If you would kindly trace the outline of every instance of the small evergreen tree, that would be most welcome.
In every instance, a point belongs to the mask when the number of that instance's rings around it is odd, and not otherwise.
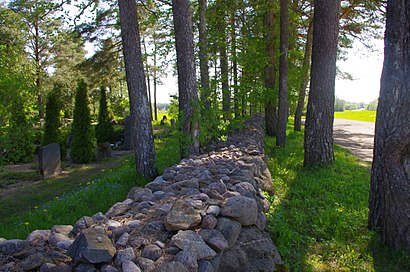
[[[95,156],[95,140],[92,129],[91,124],[90,110],[88,106],[87,87],[85,81],[81,80],[78,85],[76,95],[72,129],[73,140],[71,144],[71,148],[70,153],[72,160],[77,163],[87,163],[93,160]]]
[[[59,129],[61,125],[60,114],[61,106],[61,102],[59,98],[60,90],[61,86],[55,85],[53,91],[48,94],[46,105],[45,120],[44,133],[42,145],[45,145],[53,143],[59,143],[61,138]]]
[[[105,88],[103,85],[100,90],[100,101],[98,119],[98,123],[96,126],[96,138],[98,143],[109,142],[110,142],[112,135],[113,131],[113,127],[111,123],[110,116],[108,110],[106,95]]]

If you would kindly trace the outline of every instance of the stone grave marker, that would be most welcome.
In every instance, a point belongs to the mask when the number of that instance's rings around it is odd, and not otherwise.
[[[39,168],[40,174],[45,178],[54,177],[52,176],[59,175],[61,172],[61,158],[60,147],[57,143],[53,143],[48,145],[40,147],[38,154]]]

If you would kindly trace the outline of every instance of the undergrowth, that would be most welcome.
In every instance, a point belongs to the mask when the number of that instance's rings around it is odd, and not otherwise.
[[[292,271],[410,271],[410,257],[403,252],[391,250],[381,245],[377,234],[367,229],[368,203],[370,173],[370,167],[354,157],[347,151],[339,146],[335,146],[335,163],[307,168],[303,168],[303,132],[294,132],[291,127],[288,132],[287,144],[285,148],[275,147],[275,138],[266,138],[266,154],[269,158],[268,166],[272,174],[275,194],[271,199],[273,204],[268,215],[269,227],[272,236],[286,265]]]

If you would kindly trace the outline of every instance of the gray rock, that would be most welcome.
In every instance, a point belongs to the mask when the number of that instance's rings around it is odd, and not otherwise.
[[[217,191],[219,194],[223,194],[227,191],[227,187],[226,187],[225,183],[221,182],[223,181],[217,181],[219,182],[214,182],[209,185],[208,187],[209,189]]]
[[[257,205],[255,199],[242,196],[232,196],[234,197],[228,198],[221,211],[221,215],[233,218],[237,220],[244,226],[248,226],[252,225],[256,223],[258,210]]]
[[[239,193],[241,194],[239,195],[245,196],[250,198],[254,198],[256,195],[256,191],[253,185],[247,182],[241,182],[235,185],[234,184],[233,190],[234,190]]]
[[[185,266],[179,262],[175,261],[171,262],[169,262],[165,263],[155,270],[155,272],[189,272],[187,268],[185,268]]]
[[[60,249],[64,250],[68,250],[68,248],[72,245],[73,241],[74,240],[63,240],[65,241],[61,241],[57,242],[55,246]]]
[[[28,235],[26,239],[27,242],[34,246],[44,246],[45,244],[48,240],[51,233],[51,231],[49,230],[35,230]]]
[[[241,249],[241,248],[237,246],[224,252],[221,259],[220,260],[219,267],[219,271],[228,271],[245,272],[250,271],[250,261],[247,256],[246,252]],[[266,270],[267,271],[276,271],[274,270]],[[261,270],[261,271],[265,271],[265,270]]]
[[[213,272],[215,271],[213,266],[211,262],[207,260],[199,260],[198,263],[198,272]]]
[[[68,236],[73,229],[73,226],[69,225],[55,225],[51,228],[51,232],[56,233],[62,234]]]
[[[228,242],[222,234],[222,233],[216,230],[212,229],[202,229],[198,233],[211,248],[217,252],[219,252],[223,251],[229,247]]]
[[[155,267],[155,262],[149,259],[141,257],[140,257],[138,258],[137,259],[137,263],[140,268],[145,272],[146,271],[153,271]]]
[[[216,230],[220,231],[225,238],[228,242],[229,247],[232,247],[236,242],[238,238],[242,228],[241,229],[241,224],[238,222],[225,217],[219,217],[218,220],[218,225],[216,226]]]
[[[128,227],[132,229],[136,229],[141,227],[141,221],[139,220],[131,220],[133,221],[129,221],[127,224]]]
[[[163,176],[159,176],[153,181],[147,184],[146,184],[145,188],[150,189],[152,192],[163,191],[164,188],[170,185],[170,182],[165,181],[170,179],[164,179]],[[165,176],[165,171],[164,174]],[[171,178],[172,179],[173,175]]]
[[[172,240],[176,246],[185,251],[189,252],[195,256],[196,256],[197,260],[202,259],[210,259],[216,255],[216,252],[209,247],[202,238],[202,237],[193,231],[189,230],[184,231],[180,231],[172,237]]]
[[[45,263],[40,267],[39,272],[71,272],[71,269],[69,265],[64,263],[60,263],[56,265],[56,264],[49,263]]]
[[[120,271],[116,268],[110,265],[106,265],[108,264],[104,265],[103,265],[100,270],[100,272],[117,272]]]
[[[133,248],[129,247],[123,250],[118,250],[117,253],[115,260],[115,264],[118,266],[121,266],[124,261],[133,261],[135,258],[136,257]]]
[[[215,216],[213,217],[217,217],[219,215],[220,211],[221,210],[219,206],[215,205],[211,205],[207,208],[206,213]]]
[[[148,201],[152,200],[153,196],[152,192],[150,189],[146,188],[134,187],[129,192],[127,196],[127,198],[131,199],[137,202]]]
[[[193,253],[189,252],[183,250],[178,253],[175,258],[176,261],[181,263],[186,267],[189,272],[197,272],[198,270],[198,265],[196,257]]]
[[[49,243],[53,246],[56,246],[58,242],[65,241],[67,241],[72,240],[67,236],[63,234],[57,233],[52,232],[54,233],[51,233],[48,239]]]
[[[110,262],[115,254],[116,250],[111,241],[106,234],[101,231],[94,229],[86,229],[82,231],[82,232],[75,240],[66,253],[76,261],[83,261],[91,263],[97,263]]]
[[[75,235],[79,233],[81,230],[86,229],[90,227],[95,224],[95,223],[94,219],[88,216],[83,216],[77,221],[73,228],[71,232]]]
[[[122,271],[125,272],[141,272],[141,270],[133,261],[127,260],[122,263]]]
[[[7,240],[0,243],[0,252],[4,254],[5,255],[12,255],[16,253],[20,252],[28,248],[29,244],[29,243],[23,240],[17,239],[13,239],[11,240]]]
[[[203,218],[201,225],[201,228],[206,229],[211,229],[215,228],[217,224],[217,220],[213,215],[209,214]]]
[[[109,230],[113,230],[122,226],[123,225],[119,222],[115,220],[110,219],[110,221],[109,219],[106,223],[106,227],[107,226]]]
[[[170,185],[170,188],[175,191],[181,190],[183,188],[190,188],[199,189],[199,183],[197,178],[192,178],[188,180],[183,180],[178,182],[172,183],[174,184]]]
[[[125,232],[125,234],[124,232],[116,242],[115,245],[117,247],[125,247],[127,244],[129,240],[129,238],[130,236],[128,232]]]
[[[158,260],[161,257],[162,253],[162,249],[156,245],[148,245],[143,249],[141,253],[141,257],[142,257],[153,260],[154,261]]]
[[[95,222],[103,222],[107,220],[107,217],[101,212],[97,212],[99,213],[94,214],[92,217]]]
[[[265,214],[261,212],[258,212],[257,220],[255,224],[258,228],[259,230],[263,231],[265,229],[267,220]]]
[[[82,263],[80,264],[75,267],[74,266],[73,272],[98,272],[98,270],[93,266],[95,265]]]
[[[201,223],[201,219],[200,212],[182,200],[178,200],[174,205],[171,211],[167,216],[165,220],[165,228],[169,231],[184,230],[192,228],[197,226]]]
[[[29,256],[22,261],[21,262],[21,266],[24,271],[29,271],[38,268],[42,265],[47,262],[47,258],[42,254],[40,253],[36,253],[34,254]]]
[[[115,216],[121,215],[128,211],[130,208],[131,207],[127,204],[121,202],[117,202],[109,209],[105,215],[108,218],[112,218]]]

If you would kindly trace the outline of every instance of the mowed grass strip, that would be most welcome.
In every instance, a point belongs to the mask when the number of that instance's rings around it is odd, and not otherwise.
[[[268,157],[268,166],[272,174],[275,191],[275,195],[271,198],[272,204],[268,219],[271,234],[289,271],[410,271],[410,255],[404,252],[391,250],[381,245],[377,234],[367,229],[368,203],[370,173],[370,166],[358,160],[347,151],[338,146],[335,147],[335,163],[315,167],[303,168],[303,132],[294,132],[291,127],[288,132],[287,144],[285,148],[276,148],[274,138],[266,138],[265,152]]]
[[[2,198],[0,202],[0,237],[8,239],[18,238],[25,239],[28,233],[36,229],[48,229],[57,224],[73,224],[82,216],[90,216],[98,212],[105,213],[114,203],[124,200],[128,192],[132,187],[145,185],[147,181],[142,176],[136,176],[134,156],[128,156],[123,158],[117,159],[116,163],[107,164],[105,168],[101,168],[90,170],[87,165],[83,169],[76,169],[74,175],[64,178],[49,179],[37,182],[35,186],[24,188],[12,197]],[[166,135],[155,140],[157,155],[156,166],[160,175],[165,168],[179,161],[179,147],[175,136],[166,125],[155,129],[163,129],[167,131]]]
[[[335,118],[353,120],[369,122],[373,122],[374,123],[376,119],[376,111],[362,110],[355,111],[347,110],[346,111],[340,112],[335,112],[334,115]]]

